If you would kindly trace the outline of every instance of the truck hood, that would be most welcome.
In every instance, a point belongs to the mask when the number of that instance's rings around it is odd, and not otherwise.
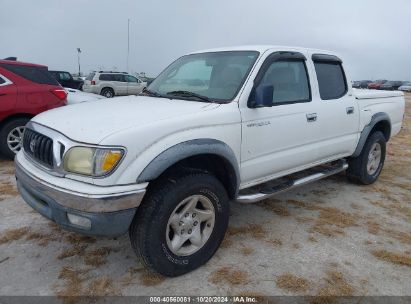
[[[35,117],[32,121],[55,130],[59,132],[73,140],[93,144],[98,144],[106,137],[116,132],[126,129],[140,126],[175,117],[188,115],[215,108],[217,104],[206,103],[202,102],[150,97],[144,96],[126,96],[103,100],[95,101],[67,106],[51,110],[43,113]]]

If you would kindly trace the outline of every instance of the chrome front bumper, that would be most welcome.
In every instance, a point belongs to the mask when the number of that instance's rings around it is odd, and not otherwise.
[[[88,189],[95,189],[94,193],[84,193],[55,186],[35,176],[23,168],[16,158],[15,164],[16,170],[16,177],[18,189],[24,200],[34,209],[47,218],[54,221],[65,229],[71,230],[86,234],[95,235],[114,236],[123,234],[128,230],[137,208],[141,203],[146,191],[145,188],[141,189],[141,185],[136,185],[137,189],[130,190],[130,185],[123,186],[105,187],[90,185]],[[85,219],[90,223],[89,227],[84,227],[74,224],[70,219],[73,215]],[[122,187],[126,188],[121,191]]]

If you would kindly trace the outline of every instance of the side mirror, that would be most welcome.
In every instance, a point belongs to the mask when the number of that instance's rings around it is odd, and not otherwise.
[[[272,107],[273,103],[273,99],[274,87],[273,85],[263,85],[261,84],[254,89],[253,100],[250,100],[249,105],[249,107],[254,108],[268,107]]]

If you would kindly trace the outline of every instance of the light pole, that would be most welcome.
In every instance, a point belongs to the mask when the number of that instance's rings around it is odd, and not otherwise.
[[[129,71],[129,61],[130,45],[130,19],[128,19],[128,23],[127,28],[128,28],[127,35],[127,64],[126,62],[127,68],[127,74]]]
[[[78,58],[78,77],[82,76],[81,75],[80,61],[80,57],[81,49],[79,48],[77,48]]]

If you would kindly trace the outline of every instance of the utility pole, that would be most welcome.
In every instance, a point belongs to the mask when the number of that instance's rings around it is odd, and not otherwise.
[[[82,76],[81,75],[80,59],[80,57],[81,49],[79,48],[77,48],[78,58],[78,77]]]
[[[128,33],[127,48],[127,73],[129,73],[129,60],[130,44],[130,19],[128,19]]]

